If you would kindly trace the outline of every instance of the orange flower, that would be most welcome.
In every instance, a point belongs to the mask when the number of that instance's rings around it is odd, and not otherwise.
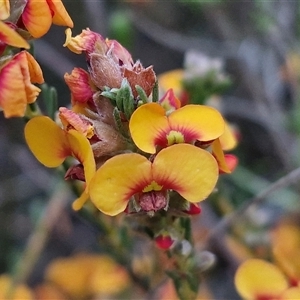
[[[48,267],[46,271],[46,279],[62,289],[66,293],[73,298],[83,298],[94,295],[94,296],[104,294],[107,298],[107,295],[116,295],[126,288],[130,283],[129,277],[125,269],[108,256],[104,255],[88,254],[78,254],[72,257],[55,259]]]
[[[249,259],[240,266],[237,271],[235,277],[235,285],[240,295],[245,299],[262,300],[260,299],[269,300],[279,300],[296,299],[300,299],[300,288],[289,288],[288,282],[286,278],[279,268],[271,263],[265,261],[260,259]]]
[[[92,100],[93,95],[97,90],[95,86],[92,82],[88,72],[80,68],[74,68],[71,74],[66,73],[64,76],[66,83],[71,91],[71,99],[73,106],[76,102],[85,103]]]
[[[21,17],[23,23],[25,27],[34,38],[38,38],[42,36],[48,32],[52,23],[58,25],[70,27],[73,27],[73,22],[66,10],[63,4],[60,0],[38,0],[40,1],[32,0],[27,0],[24,10]]]
[[[157,145],[163,148],[177,143],[193,143],[197,140],[203,141],[205,142],[214,140],[220,136],[224,131],[224,121],[220,113],[213,108],[207,106],[197,105],[187,105],[172,112],[167,116],[163,107],[157,103],[148,103],[141,106],[132,114],[129,125],[132,138],[136,145],[143,151],[147,153],[155,153]]]
[[[122,154],[114,157],[105,162],[97,171],[90,184],[89,189],[90,196],[92,201],[97,208],[106,214],[111,215],[116,215],[124,211],[131,197],[135,195],[138,205],[145,211],[155,211],[167,207],[167,194],[168,190],[175,190],[183,197],[190,202],[198,202],[207,198],[214,188],[218,177],[218,167],[216,161],[210,153],[204,150],[188,144],[177,144],[164,149],[157,154],[152,162],[143,156],[135,153]]]
[[[40,84],[44,82],[43,76],[40,67],[34,58],[26,51],[22,51],[14,56],[0,68],[0,88],[1,92],[0,97],[0,105],[4,112],[5,117],[7,118],[15,116],[20,117],[24,116],[27,104],[33,103],[35,101],[41,90],[31,83],[38,83]]]

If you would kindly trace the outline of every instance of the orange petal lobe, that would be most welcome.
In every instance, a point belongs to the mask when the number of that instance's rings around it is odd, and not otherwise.
[[[76,158],[81,162],[84,167],[85,178],[87,185],[88,185],[92,178],[96,170],[96,167],[93,152],[90,144],[88,140],[84,135],[79,132],[75,130],[69,130],[67,135],[67,139],[69,143],[69,146],[72,152],[72,156]]]
[[[224,121],[222,115],[215,109],[211,107],[202,105],[186,105],[170,114],[169,119],[170,126],[172,129],[183,133],[185,137],[186,142],[190,142],[191,140],[196,139],[202,141],[208,141],[213,140],[217,138],[223,134],[224,130]]]
[[[65,8],[63,4],[60,0],[47,0],[47,2],[53,14],[52,20],[53,24],[57,25],[71,27],[71,29],[74,25],[72,20]]]
[[[284,275],[277,266],[263,260],[259,259],[249,259],[240,266],[237,271],[235,275],[235,285],[239,293],[243,298],[250,299],[259,299],[259,297],[266,299],[278,299],[281,293],[288,288],[288,283]]]
[[[8,45],[13,46],[19,48],[23,48],[28,49],[31,47],[30,46],[16,31],[6,24],[4,22],[0,21],[0,42],[2,42]]]
[[[156,153],[156,148],[157,140],[164,139],[167,144],[166,136],[169,130],[169,127],[167,118],[165,115],[165,111],[163,107],[156,103],[148,103],[141,106],[135,110],[130,119],[129,127],[132,138],[137,147],[143,151],[147,153]]]
[[[67,142],[65,133],[54,121],[49,118],[45,116],[39,116],[32,119],[26,124],[25,129],[25,138],[28,145],[30,149],[36,158],[43,164],[48,167],[56,167],[63,163],[63,162],[67,156],[71,155],[71,151]]]
[[[237,145],[237,140],[236,135],[235,135],[233,130],[227,122],[225,122],[224,133],[220,136],[220,140],[221,144],[223,150],[226,151],[234,149]]]
[[[153,180],[167,189],[172,189],[176,191],[187,200],[190,202],[198,202],[203,200],[208,197],[215,187],[218,177],[218,166],[216,161],[210,153],[204,150],[188,144],[176,144],[162,150],[158,153],[153,163],[152,171],[153,173]]]
[[[25,51],[23,52],[26,54],[26,58],[28,66],[30,76],[30,80],[31,82],[40,84],[44,83],[43,73],[42,72],[41,68],[38,63],[35,59],[29,52]]]
[[[216,159],[219,166],[220,172],[221,173],[231,173],[231,171],[228,165],[227,164],[224,153],[222,149],[221,144],[219,139],[216,139],[212,144],[212,153],[215,158]]]
[[[151,171],[151,162],[146,159],[145,157],[135,153],[129,153],[127,154],[117,155],[107,161],[98,169],[89,186],[89,193],[92,201],[99,210],[108,215],[114,216],[124,211],[131,196],[141,191],[152,182]]]
[[[22,21],[26,28],[29,32],[34,38],[38,38],[42,36],[48,32],[52,23],[52,18],[51,11],[46,0],[38,0],[40,1],[32,0],[28,0],[28,1],[22,14]]]
[[[89,195],[86,191],[86,189],[72,204],[72,208],[76,211],[80,210],[83,206],[88,200],[89,199]]]

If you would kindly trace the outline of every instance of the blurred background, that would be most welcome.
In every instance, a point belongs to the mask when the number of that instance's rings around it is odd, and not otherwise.
[[[240,299],[234,289],[233,278],[236,268],[241,261],[251,255],[266,258],[270,257],[270,230],[284,218],[296,217],[299,212],[299,184],[275,192],[259,205],[252,207],[226,231],[222,231],[210,239],[204,239],[225,215],[235,210],[284,175],[300,166],[299,151],[300,117],[299,88],[300,65],[299,46],[300,22],[300,1],[224,1],[100,1],[78,0],[74,1],[63,1],[75,24],[73,35],[78,34],[87,27],[111,39],[116,39],[131,52],[134,60],[140,59],[145,68],[152,64],[157,75],[171,70],[187,68],[192,52],[197,74],[203,73],[201,68],[214,68],[212,61],[217,61],[220,73],[230,79],[230,84],[219,94],[211,92],[211,96],[217,96],[218,106],[228,121],[236,130],[239,142],[237,147],[232,151],[239,159],[239,164],[233,174],[221,176],[218,187],[219,191],[202,205],[202,214],[194,219],[196,246],[209,251],[207,264],[213,261],[214,267],[203,273],[212,299]],[[57,171],[46,169],[37,162],[24,143],[23,131],[24,123],[19,119],[5,119],[2,115],[0,133],[1,142],[0,169],[0,273],[13,272],[27,243],[50,198],[55,197],[58,184]],[[58,210],[58,220],[45,224],[46,238],[42,243],[44,248],[29,276],[29,285],[36,285],[42,281],[45,268],[53,258],[67,256],[82,251],[97,251],[99,231],[81,216],[71,210],[70,205],[74,197],[70,192],[64,197]],[[59,106],[66,106],[70,100],[69,90],[63,80],[64,73],[70,73],[74,67],[86,68],[84,56],[74,54],[62,47],[65,37],[63,28],[54,26],[47,35],[35,43],[35,55],[44,72],[45,82],[57,89]]]

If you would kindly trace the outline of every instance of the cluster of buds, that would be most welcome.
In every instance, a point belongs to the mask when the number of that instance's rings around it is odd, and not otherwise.
[[[80,209],[88,199],[102,212],[112,216],[125,212],[129,214],[144,213],[153,216],[157,212],[166,211],[178,214],[193,214],[200,213],[200,208],[197,203],[207,198],[214,189],[220,173],[230,173],[231,169],[228,165],[222,149],[223,141],[232,137],[221,114],[214,107],[192,104],[183,105],[170,88],[161,98],[158,93],[157,79],[152,67],[144,68],[140,61],[134,62],[129,52],[118,41],[105,39],[99,34],[87,29],[77,36],[72,37],[71,29],[67,29],[65,46],[75,53],[85,55],[87,63],[87,70],[76,68],[69,74],[65,74],[65,80],[71,91],[71,107],[61,107],[58,114],[60,123],[45,116],[33,118],[26,125],[25,136],[30,149],[40,162],[49,167],[57,167],[70,155],[79,161],[70,167],[66,174],[66,179],[77,179],[85,182],[84,192],[73,204],[73,209]]]

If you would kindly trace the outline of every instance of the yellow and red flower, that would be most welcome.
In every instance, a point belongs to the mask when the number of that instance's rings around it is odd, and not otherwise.
[[[260,259],[249,259],[242,264],[238,269],[235,276],[235,285],[239,294],[245,299],[258,300],[279,300],[296,299],[300,299],[300,287],[290,287],[287,279],[284,274],[277,266],[273,264]]]
[[[184,198],[192,203],[201,201],[208,197],[214,188],[218,178],[218,167],[216,162],[212,155],[207,151],[188,144],[177,144],[162,150],[156,155],[152,162],[145,157],[135,153],[122,154],[114,157],[105,162],[100,169],[98,169],[89,186],[89,192],[92,201],[97,208],[106,214],[111,215],[116,215],[124,211],[131,197],[135,196],[137,204],[145,211],[156,211],[167,207],[168,201],[167,196],[168,190],[175,190]]]
[[[159,103],[148,103],[137,108],[131,117],[129,125],[131,136],[136,145],[143,151],[147,153],[155,153],[158,146],[162,148],[179,143],[189,143],[193,144],[197,141],[207,142],[212,141],[221,136],[224,131],[224,121],[221,115],[218,111],[211,107],[199,105],[187,105],[172,112],[167,116],[164,108]]]
[[[41,90],[36,86],[31,83],[43,83],[44,81],[41,68],[33,57],[26,51],[22,51],[7,60],[0,68],[0,87],[1,91],[0,96],[0,107],[3,109],[5,117],[20,117],[24,116],[27,105],[35,101]]]
[[[41,163],[50,168],[57,167],[63,163],[67,157],[71,156],[77,159],[83,167],[84,171],[84,177],[87,187],[96,170],[95,162],[93,152],[90,144],[86,136],[90,134],[92,129],[89,126],[89,124],[79,124],[77,128],[81,126],[81,128],[78,132],[75,128],[65,130],[60,127],[51,119],[45,116],[40,116],[32,119],[25,125],[25,135],[26,141],[30,149],[35,156]],[[88,198],[87,192],[84,192],[78,200],[74,202],[75,209],[79,204],[80,208]],[[82,129],[86,126],[86,130]]]

